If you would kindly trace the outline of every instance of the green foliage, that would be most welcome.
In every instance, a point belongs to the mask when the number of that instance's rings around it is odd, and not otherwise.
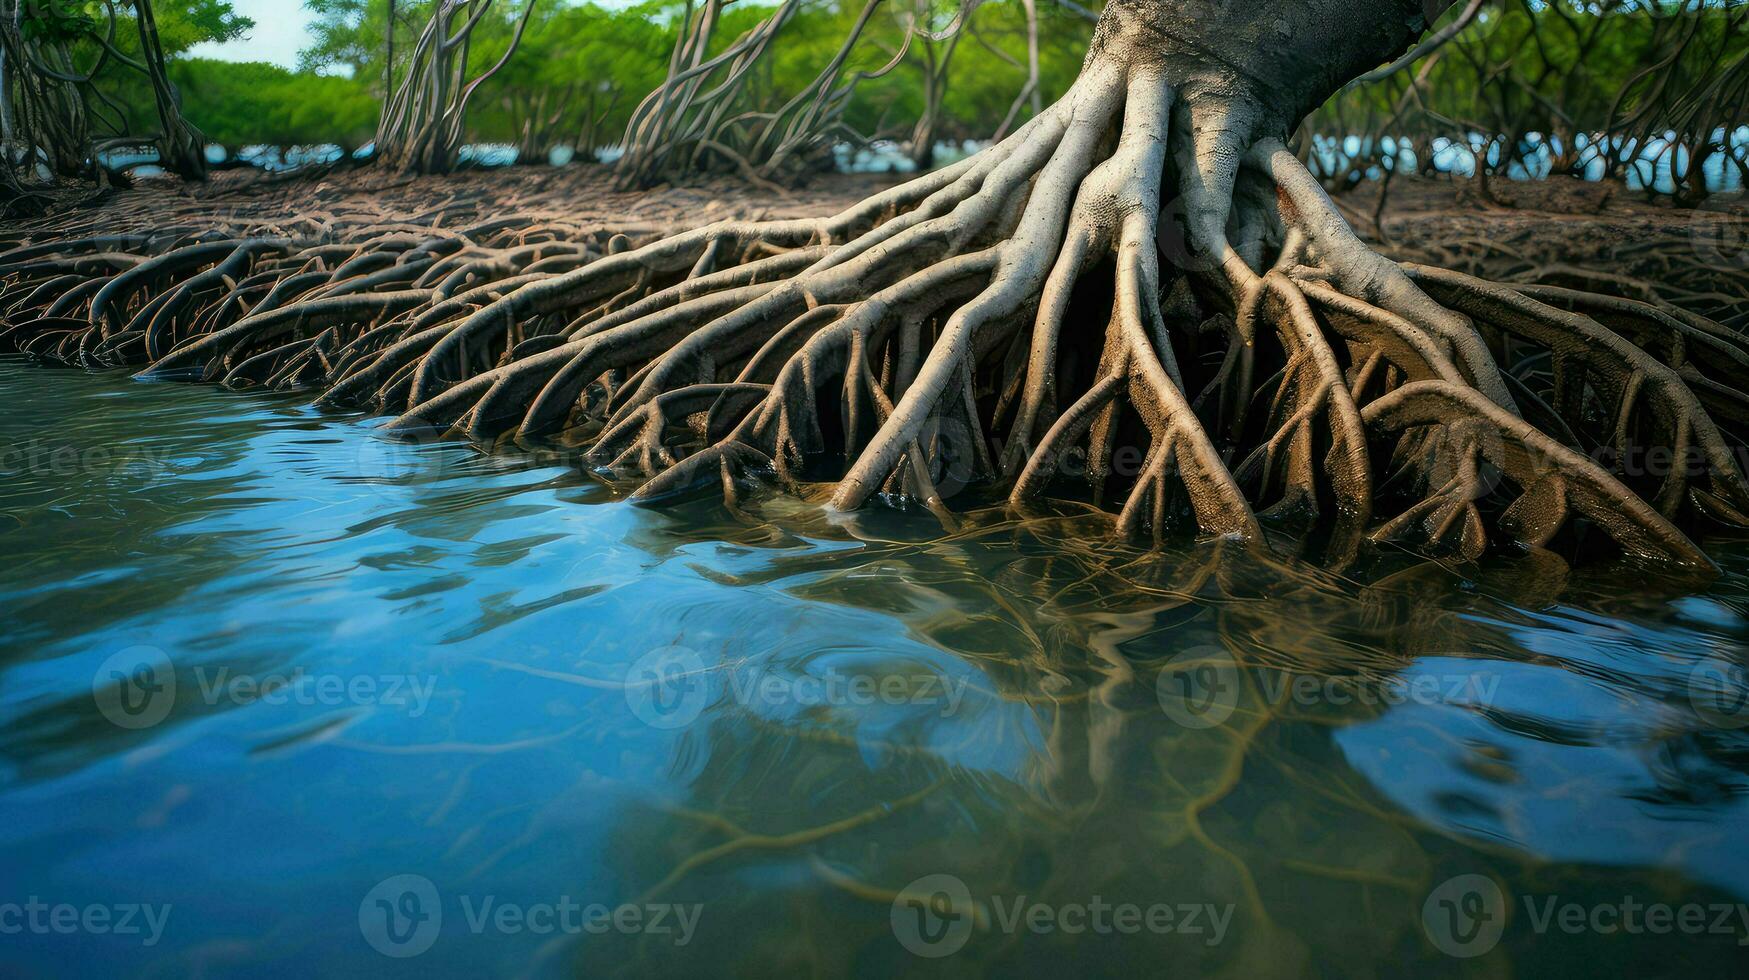
[[[536,153],[552,144],[589,144],[591,148],[616,143],[636,102],[662,82],[684,3],[656,0],[619,9],[562,0],[541,0],[518,51],[506,67],[482,87],[469,112],[470,140],[518,143]],[[989,0],[975,16],[978,39],[961,43],[940,133],[946,138],[983,138],[1002,119],[1026,78],[1024,16],[1016,0]],[[780,102],[809,83],[836,52],[862,7],[856,0],[823,0],[806,6],[788,26],[749,88],[754,104]],[[318,14],[313,44],[300,55],[303,69],[343,72],[382,92],[388,0],[306,0],[307,8]],[[922,107],[922,61],[915,48],[899,69],[859,89],[845,120],[861,134],[895,133]],[[1045,0],[1040,3],[1043,95],[1046,103],[1067,88],[1078,71],[1092,25]],[[903,43],[905,3],[889,0],[890,13],[878,14],[852,56],[846,72],[873,71],[889,61]],[[498,59],[522,10],[521,0],[499,0],[474,37],[469,66],[475,73]],[[728,8],[714,37],[713,52],[724,48],[770,13],[770,5],[745,0]],[[429,12],[431,0],[400,0],[395,4],[398,65]]]
[[[95,0],[27,0],[24,4],[21,32],[25,38],[34,41],[65,42],[98,33],[103,27],[103,6]]]
[[[229,0],[174,0],[174,2],[153,4],[161,44],[166,56],[176,56],[202,42],[231,40],[241,36],[254,26],[254,21],[235,13]],[[130,23],[124,32],[131,38],[138,38]]]
[[[138,30],[129,0],[117,0],[111,9],[99,0],[24,0],[23,34],[27,37],[79,44],[94,48],[98,39],[107,36],[109,12],[112,8],[116,19],[115,47],[130,56],[139,51]],[[176,56],[201,42],[234,40],[254,26],[254,21],[235,12],[229,0],[178,0],[171,4],[154,5],[160,43],[166,55]]]
[[[1571,146],[1570,134],[1602,129],[1656,95],[1670,100],[1697,88],[1743,53],[1724,15],[1745,0],[1493,0],[1477,22],[1443,50],[1411,96],[1406,89],[1426,61],[1386,81],[1342,92],[1309,121],[1312,132],[1358,134],[1391,131],[1424,142],[1436,135],[1462,139],[1472,132],[1553,134]],[[316,16],[313,44],[301,54],[299,71],[188,58],[186,51],[201,41],[234,38],[252,25],[224,0],[179,0],[158,9],[163,44],[188,117],[226,146],[337,141],[352,147],[370,139],[384,93],[389,0],[304,0]],[[468,114],[468,141],[512,143],[535,159],[559,144],[593,150],[616,143],[638,101],[663,82],[684,0],[652,0],[620,8],[573,0],[539,0],[517,54],[473,97]],[[979,7],[956,45],[936,136],[948,139],[987,139],[1007,115],[1026,80],[1026,19],[1019,0],[989,0]],[[807,85],[835,53],[862,8],[862,0],[809,0],[750,79],[742,111],[773,108]],[[862,136],[903,138],[925,105],[926,42],[917,39],[895,71],[857,88],[843,121]],[[1054,0],[1039,0],[1041,99],[1046,105],[1065,90],[1079,71],[1092,25]],[[882,67],[900,50],[913,17],[921,10],[936,30],[951,20],[956,0],[886,0],[850,57],[844,77]],[[67,39],[76,64],[94,64],[108,13],[97,0],[27,0],[27,29]],[[97,83],[103,98],[121,106],[121,125],[135,133],[152,130],[149,97],[138,74],[112,58]],[[469,74],[474,76],[500,58],[527,0],[496,0],[469,44]],[[434,0],[394,0],[397,81]],[[712,46],[718,52],[771,12],[770,0],[741,0],[726,9]],[[117,5],[116,47],[131,58],[139,50],[129,5]],[[1683,59],[1630,85],[1672,41],[1693,34]],[[116,129],[115,112],[94,106],[94,115]]]
[[[358,77],[378,77],[381,73],[377,61],[382,55],[388,0],[305,0],[305,8],[318,16],[311,29],[315,39],[312,46],[300,53],[300,68],[307,70],[340,68]],[[425,3],[403,2],[397,5],[397,33],[415,31],[429,5]]]
[[[190,58],[187,50],[202,42],[235,39],[254,25],[224,0],[182,0],[156,6],[161,41],[186,115],[215,141],[233,148],[254,143],[369,142],[384,93],[388,0],[304,0],[316,17],[313,42],[300,56],[299,70]],[[505,68],[483,85],[469,107],[468,140],[511,143],[537,158],[552,146],[569,145],[591,150],[616,143],[638,101],[663,82],[684,2],[656,0],[616,9],[578,0],[539,0],[520,47]],[[988,0],[975,15],[975,37],[960,42],[939,133],[944,138],[984,138],[1005,115],[1026,78],[1024,16],[1017,0]],[[837,50],[861,8],[860,0],[817,0],[800,11],[748,88],[754,105],[778,104],[811,81]],[[901,135],[924,103],[921,45],[914,45],[903,65],[858,90],[844,120],[865,135]],[[77,64],[97,64],[108,15],[100,0],[26,0],[30,29],[64,38]],[[95,83],[92,106],[104,132],[143,134],[156,128],[149,94],[138,72],[112,57]],[[1047,103],[1068,86],[1078,71],[1091,27],[1085,20],[1041,0],[1042,96]],[[913,3],[889,0],[853,53],[845,73],[879,69],[900,49]],[[468,48],[470,76],[488,67],[500,57],[527,0],[496,0]],[[434,0],[395,0],[397,81]],[[713,45],[718,51],[767,16],[771,6],[743,0],[727,9]],[[116,3],[115,49],[128,59],[138,59],[139,43],[129,3]]]
[[[673,32],[642,6],[615,12],[589,3],[536,10],[516,56],[484,86],[470,113],[470,126],[479,141],[523,142],[527,150],[537,153],[554,144],[586,144],[589,149],[616,142],[638,100],[663,81]],[[489,40],[486,45],[494,61],[504,42]]]
[[[1504,172],[1547,143],[1529,136],[1552,139],[1559,148],[1548,162],[1556,172],[1584,173],[1596,153],[1579,149],[1582,135],[1609,133],[1617,140],[1616,169],[1625,150],[1672,131],[1690,145],[1710,141],[1717,126],[1732,128],[1745,120],[1744,86],[1730,82],[1744,73],[1746,47],[1741,34],[1746,0],[1496,0],[1461,34],[1435,54],[1388,79],[1340,92],[1307,121],[1309,131],[1323,135],[1406,136],[1422,147],[1441,137],[1463,146],[1494,138],[1491,172]],[[1368,140],[1368,150],[1351,163],[1358,172],[1379,162],[1377,140]]]
[[[272,64],[223,62],[209,59],[181,59],[171,64],[172,79],[208,138],[234,150],[249,144],[295,145],[334,142],[350,148],[361,146],[373,137],[379,106],[374,92],[357,80],[293,71]]]

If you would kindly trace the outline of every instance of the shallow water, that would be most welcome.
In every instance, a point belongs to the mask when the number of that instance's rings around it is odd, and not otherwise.
[[[1749,545],[1718,544],[1727,574],[1698,595],[1642,571],[1611,569],[1568,577],[1534,560],[1472,571],[1405,561],[1356,582],[1195,548],[1153,556],[1072,544],[1089,517],[1019,524],[980,514],[947,538],[925,518],[875,512],[848,521],[792,498],[650,510],[629,506],[572,468],[439,445],[382,442],[361,418],[321,414],[293,400],[0,363],[0,556],[0,973],[19,974],[666,975],[1110,974],[1411,976],[1715,971],[1749,962],[1749,734]]]

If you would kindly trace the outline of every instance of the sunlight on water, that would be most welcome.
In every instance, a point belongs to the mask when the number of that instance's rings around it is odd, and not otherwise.
[[[0,421],[0,680],[0,915],[6,964],[24,973],[467,975],[1086,975],[1168,969],[1177,976],[1551,974],[1596,964],[1656,974],[1740,966],[1749,933],[1749,829],[1748,546],[1720,544],[1727,575],[1700,595],[1682,595],[1647,571],[1567,573],[1531,558],[1472,571],[1404,560],[1360,582],[1223,553],[1213,545],[1152,556],[1097,543],[1098,518],[1070,513],[1030,522],[976,513],[956,535],[891,511],[838,518],[793,497],[653,510],[631,507],[573,468],[449,444],[383,442],[365,419],[317,413],[298,400],[36,368],[0,362],[8,412]],[[108,926],[29,928],[30,904],[113,913]]]

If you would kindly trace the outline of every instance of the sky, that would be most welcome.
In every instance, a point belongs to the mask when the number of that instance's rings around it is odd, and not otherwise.
[[[233,10],[255,21],[255,26],[241,38],[220,44],[210,42],[197,45],[189,53],[193,56],[233,61],[266,61],[288,68],[296,68],[298,51],[311,44],[310,26],[316,16],[304,8],[301,0],[232,0]]]
[[[255,26],[240,39],[223,43],[203,43],[190,50],[192,56],[231,61],[264,61],[295,69],[299,51],[313,43],[310,26],[317,17],[303,7],[303,0],[232,0],[233,10],[255,21]],[[597,0],[600,5],[612,8],[628,5],[634,0]]]

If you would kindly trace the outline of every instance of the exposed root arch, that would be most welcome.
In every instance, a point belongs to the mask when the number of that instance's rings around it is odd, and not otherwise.
[[[1490,461],[1523,489],[1501,520],[1529,544],[1541,545],[1550,540],[1571,512],[1578,512],[1606,529],[1613,538],[1640,554],[1663,554],[1686,564],[1705,565],[1705,555],[1653,509],[1584,456],[1560,444],[1472,389],[1441,381],[1418,381],[1396,389],[1366,406],[1367,424],[1385,432],[1430,425],[1451,426],[1454,418],[1469,418],[1498,437],[1478,441]]]

